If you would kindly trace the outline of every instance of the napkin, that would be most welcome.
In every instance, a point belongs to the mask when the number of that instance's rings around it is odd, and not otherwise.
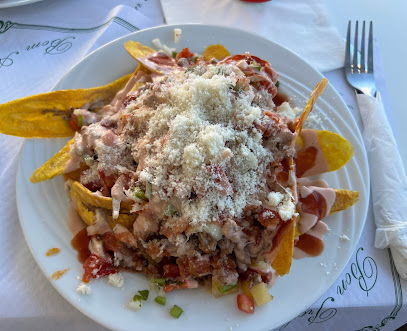
[[[153,7],[153,2],[142,3],[142,7],[129,7],[141,1],[122,0],[72,1],[53,0],[39,2],[28,7],[18,7],[2,10],[0,20],[0,92],[0,103],[30,95],[49,91],[56,82],[74,65],[92,51],[117,38],[135,31],[163,23],[163,18],[158,1]],[[144,8],[150,14],[148,18],[143,13]],[[114,58],[111,65],[114,66]]]
[[[357,94],[356,96],[364,128],[362,133],[369,160],[369,164],[371,183],[372,199],[375,222],[377,227],[375,241],[375,247],[380,248],[390,248],[392,253],[396,268],[400,276],[407,280],[407,181],[402,162],[389,122],[385,113],[380,93],[378,91],[376,98],[362,94]]]
[[[161,0],[164,15],[168,24],[199,23],[230,26],[256,33],[285,47],[294,52],[321,72],[329,71],[343,67],[344,52],[345,48],[343,40],[331,21],[322,0],[275,0],[265,3],[249,3],[236,0]]]

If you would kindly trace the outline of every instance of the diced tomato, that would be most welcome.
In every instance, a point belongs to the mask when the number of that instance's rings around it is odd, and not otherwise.
[[[176,61],[177,61],[182,58],[188,58],[186,59],[190,58],[191,60],[194,55],[193,52],[192,54],[188,48],[183,48],[181,52],[178,53],[176,57]]]
[[[253,314],[255,310],[254,300],[247,295],[243,294],[238,294],[237,299],[237,303],[239,310],[249,314]]]
[[[72,130],[74,131],[78,131],[79,128],[78,123],[78,116],[76,114],[72,114],[72,118],[71,119],[68,123]]]
[[[112,265],[107,261],[93,254],[88,257],[83,265],[84,270],[84,274],[82,280],[87,283],[92,279],[90,278],[96,278],[106,276],[110,274],[118,273],[116,269],[112,269]]]
[[[179,267],[175,264],[167,264],[163,266],[163,274],[164,278],[175,278],[179,276],[180,276],[180,272]]]
[[[164,285],[163,291],[167,293],[172,291],[177,288],[178,288],[178,285],[176,284],[169,284],[165,286]]]

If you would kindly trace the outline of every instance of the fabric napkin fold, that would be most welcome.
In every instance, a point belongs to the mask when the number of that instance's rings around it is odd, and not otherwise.
[[[343,39],[331,22],[327,11],[322,0],[312,0],[308,1],[298,0],[275,0],[265,3],[249,3],[236,0],[161,0],[164,15],[168,24],[195,23],[201,23],[234,27],[256,33],[293,51],[321,72],[329,71],[343,67],[344,52],[345,48]]]
[[[407,181],[402,162],[389,122],[385,113],[380,93],[378,92],[376,98],[362,94],[357,94],[356,96],[364,128],[362,133],[369,160],[369,164],[371,183],[372,199],[375,222],[377,227],[375,241],[375,248],[390,248],[392,253],[396,268],[401,277],[407,280]]]

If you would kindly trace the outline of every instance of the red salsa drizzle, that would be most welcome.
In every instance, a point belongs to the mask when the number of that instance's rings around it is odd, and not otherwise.
[[[87,229],[85,228],[78,232],[75,236],[71,241],[71,244],[73,248],[77,250],[78,254],[78,259],[80,263],[84,263],[86,260],[91,254],[89,250],[89,242],[91,238],[87,235]]]
[[[321,254],[324,248],[324,244],[322,240],[318,238],[311,235],[305,233],[305,234],[300,235],[299,239],[295,245],[295,246],[311,256],[317,256]]]
[[[317,148],[313,146],[311,146],[304,149],[300,149],[296,154],[294,158],[294,159],[296,166],[296,175],[299,179],[300,178],[304,175],[304,173],[315,166],[316,157],[318,152]]]
[[[327,206],[325,198],[317,191],[312,191],[312,193],[311,193],[304,198],[298,198],[302,205],[301,208],[303,212],[317,216],[318,220],[319,221],[326,216],[327,208]]]

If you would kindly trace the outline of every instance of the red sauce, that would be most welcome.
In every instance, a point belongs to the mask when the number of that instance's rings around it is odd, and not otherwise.
[[[299,239],[296,244],[295,246],[311,256],[317,256],[321,254],[324,248],[324,244],[322,240],[316,237],[309,235],[305,233],[305,234],[300,235]]]
[[[83,264],[86,260],[91,254],[88,247],[89,246],[89,242],[91,238],[87,235],[87,232],[86,227],[79,232],[77,234],[71,241],[71,243],[72,247],[78,251],[78,260]]]
[[[299,152],[298,150],[294,159],[296,166],[296,177],[301,178],[305,172],[314,167],[318,150],[316,147],[311,146],[304,149],[300,149]]]
[[[318,220],[319,221],[326,216],[327,210],[327,206],[325,198],[320,193],[316,191],[312,191],[309,195],[304,198],[299,198],[299,201],[302,203],[301,208],[303,212],[317,216]]]
[[[144,61],[149,62],[154,65],[155,65],[157,69],[164,68],[171,68],[175,66],[177,66],[176,61],[171,57],[163,53],[156,52],[144,58],[141,58],[142,62]]]
[[[287,95],[281,93],[277,93],[275,97],[274,96],[273,101],[276,107],[280,106],[282,103],[290,101],[289,100],[289,99]]]

